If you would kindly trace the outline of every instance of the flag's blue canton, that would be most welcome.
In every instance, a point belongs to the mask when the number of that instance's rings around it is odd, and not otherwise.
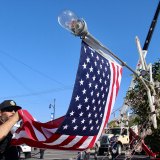
[[[86,43],[82,42],[81,53],[80,61],[73,93],[69,108],[64,121],[61,126],[58,130],[57,133],[71,135],[92,136],[98,134],[100,127],[102,123],[102,119],[104,115],[104,110],[109,90],[110,82],[110,65],[108,62],[108,60],[103,57],[95,51],[89,46]]]

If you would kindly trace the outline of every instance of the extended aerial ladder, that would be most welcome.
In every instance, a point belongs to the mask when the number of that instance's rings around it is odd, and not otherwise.
[[[139,39],[136,36],[136,42],[139,54],[140,54],[140,57],[136,66],[135,72],[136,71],[139,75],[140,73],[140,71],[150,71],[150,81],[152,86],[151,87],[153,90],[154,91],[153,85],[153,81],[151,73],[152,71],[151,64],[147,66],[147,65],[145,61],[145,56],[146,58],[148,48],[154,31],[158,18],[160,10],[160,0],[157,7],[157,8],[152,21],[146,38],[145,42],[143,46],[143,48],[141,48]],[[125,98],[122,106],[120,110],[120,118],[119,118],[121,126],[125,124],[123,124],[124,114],[125,116],[130,106],[127,105],[126,100]],[[150,118],[154,119],[153,122],[156,118],[156,116],[154,102],[154,95],[150,95],[149,90],[147,91],[150,103],[152,115],[151,115],[152,117]],[[133,77],[130,84],[128,91],[134,88],[134,75]],[[156,128],[156,124],[153,125],[155,125],[154,127]],[[154,123],[156,123],[155,121]]]

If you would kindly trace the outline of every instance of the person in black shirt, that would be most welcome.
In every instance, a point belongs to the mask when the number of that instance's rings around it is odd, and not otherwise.
[[[44,157],[44,152],[45,150],[44,149],[40,149],[40,159],[43,159]]]
[[[11,143],[12,135],[11,130],[14,125],[20,120],[19,114],[18,114],[17,110],[21,109],[21,107],[16,105],[16,103],[12,100],[4,100],[0,105],[0,160],[19,160],[19,154],[16,146],[11,146],[10,141]]]

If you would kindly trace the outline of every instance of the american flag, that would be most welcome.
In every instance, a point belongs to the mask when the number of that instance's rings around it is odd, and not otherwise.
[[[120,85],[121,78],[122,74],[122,66],[117,63],[109,58],[105,58],[91,47],[82,41],[81,49],[81,53],[80,60],[73,92],[69,108],[65,116],[46,123],[42,123],[35,121],[33,117],[26,111],[22,110],[19,111],[23,121],[23,125],[17,130],[15,138],[12,143],[18,145],[24,143],[34,147],[67,150],[85,150],[88,148],[92,148],[100,136],[109,119]]]

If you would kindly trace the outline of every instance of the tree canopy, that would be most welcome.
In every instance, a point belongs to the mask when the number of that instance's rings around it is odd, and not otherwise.
[[[146,128],[147,129],[148,127],[151,128],[152,132],[152,134],[145,137],[145,143],[149,145],[153,151],[155,151],[160,152],[160,60],[159,60],[152,65],[152,75],[154,83],[153,86],[155,90],[155,94],[153,93],[153,89],[151,87],[151,93],[155,98],[155,103],[154,103],[156,110],[157,120],[157,124],[158,128],[156,129],[154,129],[154,128],[151,121],[150,120],[151,113],[149,105],[149,102],[146,89],[145,88],[141,81],[137,78],[135,78],[134,82],[135,86],[128,91],[126,99],[127,99],[127,105],[129,105],[130,106],[133,113],[134,114],[136,115],[135,122],[137,123],[145,129]],[[146,81],[146,83],[149,83],[150,80],[150,76],[148,71],[143,77]]]

